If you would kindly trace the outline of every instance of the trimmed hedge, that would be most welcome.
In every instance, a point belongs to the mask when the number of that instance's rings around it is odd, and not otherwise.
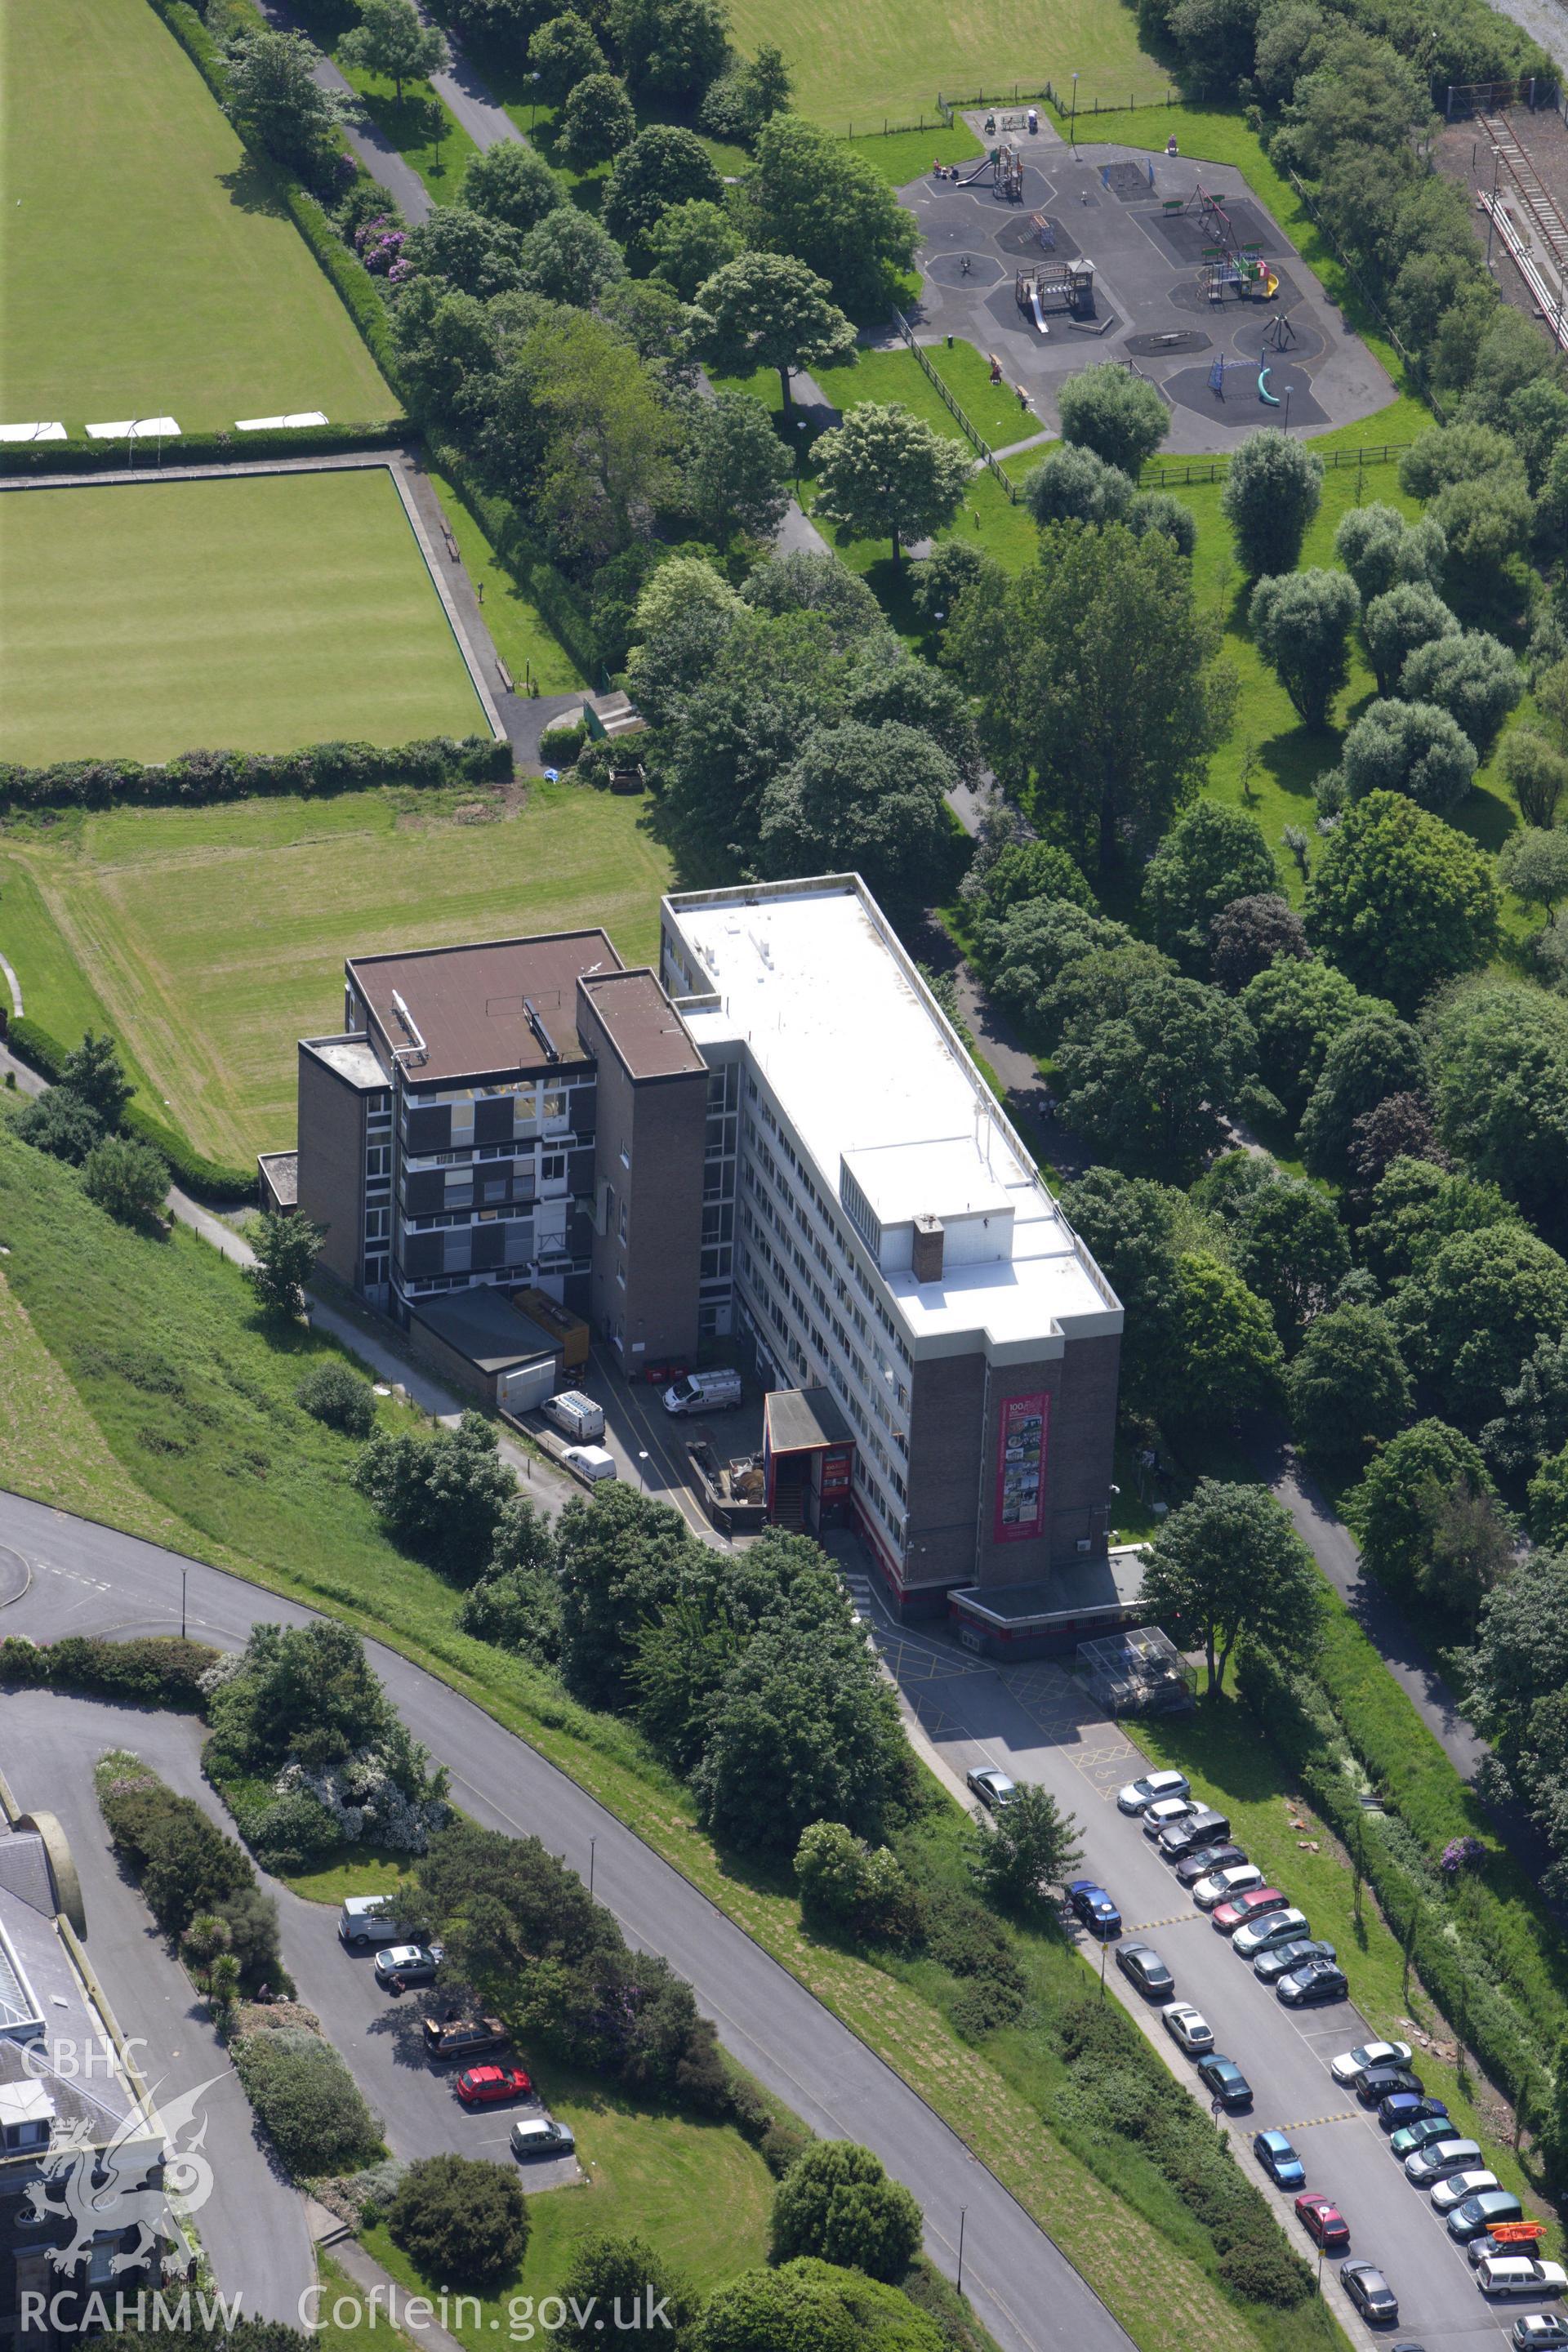
[[[1366,1645],[1387,1693],[1376,1692],[1377,1727],[1357,1686],[1361,1667],[1347,1672],[1347,1633],[1365,1642],[1336,1602],[1318,1676],[1291,1674],[1262,1653],[1251,1652],[1238,1676],[1241,1694],[1316,1807],[1361,1864],[1413,1968],[1455,2032],[1474,2050],[1487,2074],[1535,2119],[1545,2117],[1551,2093],[1551,2053],[1568,2021],[1544,1923],[1536,1917],[1528,1880],[1489,1841],[1482,1872],[1444,1878],[1436,1851],[1395,1807],[1410,1775],[1375,1773],[1382,1811],[1363,1808],[1363,1775],[1375,1775],[1370,1758],[1358,1754],[1357,1733],[1384,1756],[1394,1717],[1404,1717],[1397,1737],[1430,1790],[1421,1811],[1427,1823],[1448,1808],[1436,1793],[1445,1775],[1463,1833],[1474,1835],[1485,1819],[1408,1701]]]
[[[350,423],[239,434],[231,431],[184,434],[163,444],[162,470],[182,467],[242,463],[398,447],[417,430],[412,420],[400,415],[382,423]],[[0,474],[97,473],[110,469],[127,470],[123,442],[72,438],[63,441],[0,446]],[[159,469],[151,455],[138,457],[133,470],[150,474]]]
[[[121,1120],[124,1131],[157,1149],[169,1164],[173,1181],[195,1198],[220,1207],[253,1198],[258,1183],[256,1167],[216,1162],[198,1152],[184,1136],[166,1125],[134,1099],[127,1105]],[[10,1022],[7,1041],[15,1055],[51,1083],[59,1083],[69,1050],[33,1020],[24,1017]]]
[[[460,740],[445,737],[385,747],[357,741],[325,741],[292,752],[263,753],[191,750],[166,762],[144,764],[130,760],[70,761],[39,768],[0,762],[0,814],[43,807],[102,807],[128,804],[202,804],[270,794],[327,794],[389,782],[423,787],[510,781],[514,771],[510,742],[474,734]]]
[[[45,1687],[122,1699],[139,1706],[201,1712],[205,1704],[199,1679],[217,1663],[222,1654],[206,1643],[174,1636],[138,1637],[123,1641],[76,1636],[39,1644],[12,1636],[0,1643],[0,1681],[21,1686]]]

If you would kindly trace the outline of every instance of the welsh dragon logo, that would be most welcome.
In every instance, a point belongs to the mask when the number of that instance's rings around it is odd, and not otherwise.
[[[89,2124],[79,2119],[53,2144],[39,2164],[39,2178],[28,2185],[24,2217],[35,2223],[69,2223],[70,2239],[48,2249],[54,2267],[72,2271],[84,2261],[100,2236],[136,2234],[115,2252],[109,2265],[111,2277],[140,2267],[160,2255],[169,2238],[167,2206],[173,2199],[186,2211],[198,2210],[211,2193],[214,2169],[203,2151],[208,2125],[200,2105],[221,2074],[169,2103],[153,2103],[153,2126],[164,2136],[163,2185],[147,2183],[130,2147],[146,2136],[142,2116],[136,2110],[120,2121],[110,2142],[94,2142]]]

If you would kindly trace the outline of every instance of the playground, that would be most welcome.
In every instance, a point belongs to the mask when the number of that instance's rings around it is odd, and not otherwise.
[[[1100,143],[1070,145],[1032,108],[966,118],[988,151],[979,161],[926,175],[900,192],[921,226],[921,296],[912,322],[921,341],[959,337],[977,346],[1019,397],[1018,441],[1058,426],[1055,386],[1095,360],[1122,359],[1160,386],[1173,412],[1166,447],[1174,454],[1224,451],[1239,434],[1268,423],[1300,434],[1352,423],[1385,405],[1394,390],[1380,363],[1351,330],[1236,167]]]

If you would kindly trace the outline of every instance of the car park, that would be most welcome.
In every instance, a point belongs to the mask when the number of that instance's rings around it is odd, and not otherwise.
[[[1118,1944],[1115,1956],[1117,1966],[1145,1997],[1169,2001],[1174,1993],[1174,1980],[1168,1967],[1153,1948],[1142,1944]]]
[[[1018,1793],[1016,1783],[1004,1772],[994,1767],[982,1767],[970,1770],[966,1776],[967,1787],[988,1809],[998,1810],[1015,1801]]]
[[[1526,2295],[1547,2297],[1561,2296],[1568,2284],[1568,2274],[1559,2263],[1539,2260],[1525,2254],[1489,2255],[1477,2267],[1477,2284],[1482,2294],[1497,2297]]]
[[[532,2095],[532,2083],[528,2074],[521,2067],[500,2064],[488,2064],[467,2070],[457,2078],[456,2088],[458,2098],[467,2105],[489,2105]]]
[[[1348,2295],[1368,2325],[1393,2325],[1398,2322],[1398,2301],[1382,2272],[1370,2262],[1352,2260],[1341,2264],[1339,2275]]]
[[[1105,1890],[1092,1880],[1079,1879],[1069,1883],[1068,1893],[1069,1906],[1092,1935],[1103,1941],[1120,1937],[1122,1926],[1121,1914]]]
[[[1514,2323],[1509,2340],[1515,2352],[1568,2352],[1568,2322],[1556,2315],[1545,2314],[1524,2315]]]
[[[433,2062],[444,2062],[460,2058],[470,2058],[504,2046],[508,2037],[504,2024],[495,2017],[439,2019],[425,2017],[422,2029],[426,2056]]]
[[[1447,2105],[1442,2100],[1422,2094],[1402,2092],[1391,2095],[1380,2102],[1376,2113],[1380,2127],[1391,2134],[1421,2121],[1435,2120],[1448,2121]]]
[[[1349,2227],[1337,2208],[1325,2195],[1309,2191],[1298,2196],[1294,2201],[1295,2211],[1318,2247],[1329,2252],[1347,2247],[1350,2242]]]
[[[377,1980],[399,1993],[407,1988],[431,1982],[440,1964],[442,1953],[440,1946],[425,1947],[408,1944],[387,1947],[377,1953],[374,1965]]]
[[[1276,1986],[1276,1997],[1285,2006],[1294,2008],[1321,2005],[1341,2001],[1348,1998],[1348,1979],[1334,1960],[1320,1958],[1311,1960],[1282,1977]]]
[[[1231,1938],[1232,1950],[1249,1963],[1265,1951],[1292,1940],[1310,1938],[1310,1927],[1303,1914],[1289,1906],[1278,1912],[1265,1913],[1248,1919],[1235,1931]]]
[[[1523,2219],[1520,2200],[1510,2192],[1500,2189],[1490,2189],[1468,2199],[1447,2215],[1447,2225],[1450,2237],[1462,2245],[1499,2223]]]
[[[1260,1868],[1254,1864],[1229,1865],[1203,1878],[1191,1887],[1192,1900],[1200,1910],[1212,1910],[1221,1904],[1233,1900],[1241,1894],[1264,1885],[1264,1876]]]
[[[1199,1850],[1229,1835],[1230,1823],[1223,1815],[1209,1809],[1200,1807],[1179,1822],[1166,1827],[1158,1834],[1157,1846],[1163,1859],[1173,1863],[1180,1861],[1189,1852]]]
[[[1186,1854],[1177,1865],[1174,1875],[1183,1888],[1190,1888],[1203,1878],[1215,1871],[1247,1864],[1249,1859],[1244,1849],[1230,1841],[1221,1844],[1206,1847]]]
[[[1261,1983],[1271,1984],[1310,1961],[1320,1958],[1333,1961],[1337,1957],[1334,1947],[1325,1941],[1309,1938],[1297,1938],[1271,1948],[1253,1961],[1254,1973]]]
[[[1199,2062],[1196,2073],[1213,2098],[1227,2112],[1252,2105],[1253,2097],[1252,2088],[1236,2061],[1218,2053],[1210,2053]]]
[[[1221,1935],[1231,1936],[1251,1917],[1289,1908],[1289,1898],[1279,1890],[1271,1886],[1251,1888],[1217,1906],[1211,1915],[1211,1924]]]
[[[1185,1799],[1190,1795],[1190,1785],[1184,1775],[1176,1770],[1163,1770],[1146,1775],[1125,1785],[1119,1790],[1117,1800],[1119,1810],[1127,1814],[1135,1815],[1142,1813],[1151,1803],[1173,1798]]]
[[[570,2127],[552,2117],[520,2118],[512,2124],[509,2137],[511,2153],[519,2161],[569,2154],[574,2151],[574,2137]]]
[[[1402,2161],[1435,2141],[1452,2135],[1452,2121],[1445,2114],[1436,2114],[1399,2129],[1393,2135],[1390,2144],[1393,2153]]]
[[[1375,2067],[1407,2065],[1413,2054],[1410,2044],[1401,2042],[1377,2041],[1337,2055],[1330,2063],[1330,2071],[1335,2082],[1347,2088],[1355,2089],[1363,2074]]]
[[[1453,2133],[1447,2138],[1436,2140],[1406,2160],[1404,2168],[1407,2179],[1419,2188],[1429,2189],[1444,2179],[1480,2166],[1483,2161],[1481,2149],[1476,2141]]]
[[[1142,1816],[1143,1833],[1150,1841],[1157,1840],[1167,1828],[1186,1820],[1195,1810],[1189,1799],[1172,1797],[1156,1801],[1144,1808]]]
[[[1277,2186],[1285,2189],[1300,2189],[1305,2183],[1305,2168],[1299,2155],[1286,2135],[1279,2130],[1269,2129],[1255,2134],[1252,2144],[1254,2155]]]
[[[1429,2192],[1433,2209],[1440,2214],[1447,2215],[1487,2191],[1498,2189],[1500,2185],[1495,2175],[1482,2165],[1471,2164],[1445,2176],[1431,2185]]]
[[[1187,2002],[1174,2001],[1166,2004],[1161,2011],[1162,2020],[1167,2031],[1185,2054],[1195,2057],[1212,2051],[1214,2044],[1213,2029],[1196,2008]]]
[[[1405,2067],[1379,2067],[1369,2071],[1361,2076],[1356,2086],[1356,2098],[1364,2108],[1375,2109],[1387,2097],[1400,2092],[1422,2095],[1425,2087],[1419,2077]]]

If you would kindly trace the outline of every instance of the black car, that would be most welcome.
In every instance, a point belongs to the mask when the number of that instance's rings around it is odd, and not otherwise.
[[[1138,1943],[1118,1945],[1115,1954],[1116,1965],[1147,1998],[1169,2000],[1174,1995],[1174,1980],[1166,1964],[1152,1948]]]
[[[1424,2085],[1419,2077],[1406,2068],[1382,2067],[1370,2070],[1362,2076],[1356,2086],[1356,2095],[1363,2107],[1376,2108],[1385,2098],[1399,2093],[1412,2093],[1420,2096],[1424,2092]]]
[[[1296,1939],[1260,1954],[1253,1964],[1255,1976],[1265,1984],[1276,1983],[1281,1978],[1319,1958],[1333,1961],[1337,1957],[1334,1947],[1321,1940]]]
[[[1277,1999],[1287,2007],[1300,2007],[1342,2001],[1348,1997],[1348,1981],[1344,1973],[1333,1960],[1320,1957],[1281,1978],[1276,1987]]]
[[[1252,2105],[1253,2095],[1250,2084],[1236,2062],[1217,2053],[1212,2053],[1198,2062],[1197,2074],[1213,2099],[1227,2111],[1248,2107]]]
[[[1121,1934],[1122,1919],[1119,1909],[1104,1889],[1096,1882],[1087,1879],[1077,1879],[1070,1883],[1067,1891],[1070,1908],[1089,1932],[1102,1941],[1112,1940]]]
[[[1398,2317],[1397,2299],[1381,2271],[1369,2262],[1352,2260],[1341,2264],[1340,2276],[1348,2295],[1369,2325],[1396,2324]]]
[[[1157,1841],[1157,1849],[1163,1859],[1172,1862],[1179,1861],[1193,1852],[1228,1836],[1230,1824],[1224,1816],[1210,1809],[1202,1808],[1161,1832]]]
[[[1195,1852],[1187,1853],[1179,1864],[1174,1874],[1178,1884],[1186,1889],[1212,1872],[1246,1864],[1249,1858],[1244,1850],[1230,1842],[1205,1846]]]

